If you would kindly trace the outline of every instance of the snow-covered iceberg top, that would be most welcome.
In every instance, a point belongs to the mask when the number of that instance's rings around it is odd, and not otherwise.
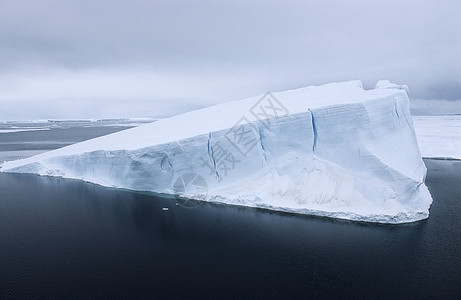
[[[22,160],[7,162],[2,165],[2,172],[36,173],[42,175],[76,178],[106,186],[168,194],[201,200],[362,221],[388,223],[405,223],[427,218],[432,199],[424,182],[426,171],[416,140],[409,108],[409,100],[405,89],[385,81],[374,90],[364,90],[360,81],[350,81],[303,88],[264,95],[205,108],[55,150]]]

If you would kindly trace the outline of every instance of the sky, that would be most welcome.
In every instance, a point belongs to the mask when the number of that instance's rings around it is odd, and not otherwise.
[[[0,0],[0,120],[21,120],[71,118],[110,118],[172,115],[210,105],[276,91],[337,81],[361,79],[365,88],[373,88],[378,80],[385,79],[409,86],[413,112],[417,114],[461,113],[461,0],[423,1],[353,1],[334,0],[312,1],[279,1],[207,0],[203,1],[83,0]]]

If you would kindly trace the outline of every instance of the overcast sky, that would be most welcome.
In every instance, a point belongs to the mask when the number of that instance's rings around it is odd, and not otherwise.
[[[87,118],[170,115],[199,107],[274,91],[338,81],[362,79],[366,88],[372,88],[379,79],[389,79],[397,83],[409,85],[413,105],[418,113],[442,112],[461,113],[461,1],[404,1],[400,0],[372,1],[238,1],[213,1],[69,0],[0,0],[0,119]]]

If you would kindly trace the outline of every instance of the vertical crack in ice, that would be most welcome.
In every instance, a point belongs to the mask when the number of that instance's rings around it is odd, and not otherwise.
[[[170,171],[173,170],[174,172],[174,169],[170,159],[168,156],[169,155],[165,155],[162,160],[160,164],[161,170],[164,171],[168,171],[167,168],[168,166]]]
[[[164,171],[165,169],[164,165],[166,160],[166,155],[162,160],[160,164],[161,170]]]
[[[396,99],[394,99],[394,110],[397,117],[398,126],[401,127],[401,124],[400,115],[398,111],[398,104]],[[394,131],[396,129],[395,126],[395,121],[393,123],[394,127]]]
[[[394,106],[395,112],[397,115],[399,122],[399,126],[401,117],[400,119],[399,107],[401,108],[401,112],[403,115],[403,119],[404,119],[406,123],[409,128],[413,128],[413,127],[408,118],[408,114],[405,109],[404,106],[400,105],[399,104],[399,100],[394,98]]]
[[[263,130],[260,125],[259,123],[257,126],[258,128],[259,142],[263,155],[264,161],[267,167],[268,164],[267,161],[267,153],[264,146],[262,139],[263,139],[263,135],[262,130]]]
[[[216,179],[219,180],[219,171],[218,173],[216,162],[214,157],[214,153],[212,145],[212,135],[210,131],[208,139],[208,156],[210,160],[210,161],[213,165],[213,166],[215,173]]]
[[[318,137],[317,130],[314,118],[314,116],[311,110],[310,109],[308,110],[311,115],[312,125],[314,138],[312,150],[314,152],[316,148],[317,142]]]
[[[412,122],[411,124],[409,120],[409,116],[408,114],[401,105],[404,119],[408,126],[408,127],[413,129]],[[397,101],[396,102],[397,104]]]
[[[394,101],[394,106],[396,114],[398,119],[400,120],[400,116],[398,110],[397,100]]]

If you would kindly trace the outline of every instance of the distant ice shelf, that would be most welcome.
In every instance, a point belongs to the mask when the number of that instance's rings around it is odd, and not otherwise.
[[[413,117],[416,135],[421,152],[423,157],[428,158],[453,159],[461,160],[461,115],[446,115],[442,116],[417,116]]]
[[[44,153],[29,158],[3,163],[1,172],[32,173],[78,179],[106,186],[174,195],[200,200],[360,221],[386,223],[402,223],[418,221],[428,217],[432,198],[424,182],[426,173],[416,139],[405,86],[381,80],[374,90],[363,90],[361,81],[348,81],[267,94],[205,108]]]

